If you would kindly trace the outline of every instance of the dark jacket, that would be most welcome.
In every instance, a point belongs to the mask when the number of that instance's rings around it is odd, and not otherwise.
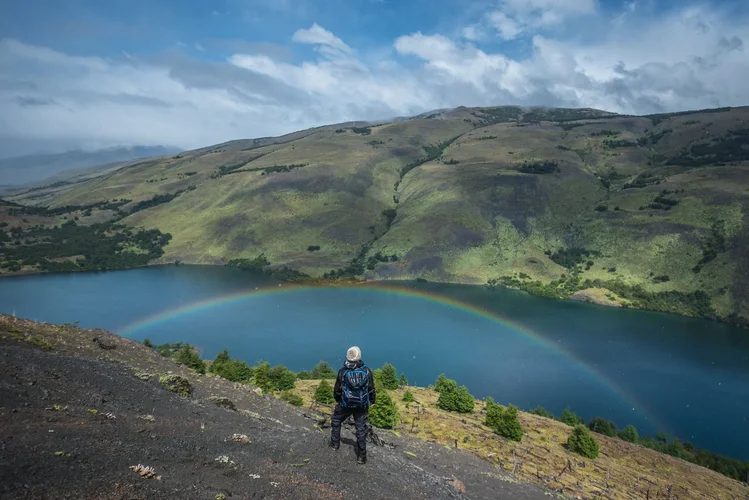
[[[334,397],[337,403],[341,402],[343,390],[342,385],[343,381],[343,377],[346,371],[356,369],[365,365],[360,359],[354,362],[346,361],[338,373],[334,388]],[[370,406],[375,404],[376,400],[376,393],[373,373],[371,371],[368,367],[365,367],[368,377],[368,387]]]

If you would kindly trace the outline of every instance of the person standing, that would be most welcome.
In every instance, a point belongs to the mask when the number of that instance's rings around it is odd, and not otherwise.
[[[361,358],[361,350],[356,345],[348,349],[344,366],[339,370],[334,388],[334,397],[337,402],[331,420],[331,434],[330,445],[334,450],[338,450],[340,446],[340,435],[342,422],[346,420],[349,416],[353,416],[356,430],[357,448],[357,464],[365,464],[367,460],[366,449],[366,437],[369,430],[368,423],[368,411],[370,406],[376,403],[376,393],[373,375],[369,368],[365,366]]]

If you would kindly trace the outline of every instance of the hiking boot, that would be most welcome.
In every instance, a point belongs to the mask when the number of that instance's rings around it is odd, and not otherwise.
[[[366,464],[367,460],[366,455],[359,455],[357,458],[357,464],[361,465]]]
[[[331,441],[330,440],[329,445],[333,450],[338,451],[340,447],[340,442],[335,442]]]

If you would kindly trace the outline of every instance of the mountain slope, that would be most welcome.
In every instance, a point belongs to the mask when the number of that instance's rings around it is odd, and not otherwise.
[[[349,430],[344,430],[341,449],[336,453],[327,446],[328,432],[315,428],[315,421],[303,416],[311,411],[299,409],[271,397],[257,395],[251,387],[210,376],[201,376],[160,356],[142,345],[99,330],[83,330],[68,326],[39,325],[6,316],[0,316],[0,439],[4,451],[0,466],[0,496],[4,498],[53,499],[124,499],[175,498],[183,499],[256,498],[329,499],[358,498],[388,499],[399,498],[444,499],[452,498],[547,499],[543,488],[516,480],[475,455],[431,445],[409,437],[398,438],[383,430],[382,438],[397,443],[394,449],[369,445],[367,465],[357,466]],[[192,393],[185,397],[166,390],[158,380],[168,374],[183,376],[192,385]],[[128,468],[140,464],[153,468],[160,479],[144,479]],[[236,408],[218,407],[210,397],[226,397]],[[44,345],[51,353],[24,341],[11,340],[19,335]],[[92,340],[94,336],[110,349],[102,350]],[[233,435],[244,435],[249,442],[233,439]]]
[[[554,297],[576,297],[597,302],[722,318],[741,324],[749,319],[749,257],[745,251],[749,233],[749,108],[730,108],[644,117],[621,116],[594,110],[505,108],[458,108],[376,126],[328,126],[275,138],[235,141],[162,159],[147,160],[77,186],[53,198],[50,206],[85,205],[106,200],[132,200],[121,208],[125,224],[159,229],[174,236],[161,262],[223,263],[264,254],[272,266],[288,266],[313,276],[362,277],[369,279],[413,278],[470,283],[496,283]],[[138,202],[167,194],[143,210],[132,211]],[[12,201],[30,202],[18,196]]]
[[[417,401],[402,403],[404,389],[390,391],[399,413],[398,431],[376,430],[387,446],[368,445],[368,463],[363,467],[355,464],[351,426],[343,428],[341,449],[336,453],[328,448],[330,405],[313,405],[297,408],[269,396],[260,396],[251,384],[233,383],[211,374],[200,375],[136,342],[100,330],[32,322],[0,314],[0,440],[4,453],[0,465],[0,497],[51,499],[84,498],[109,499],[181,498],[194,499],[237,498],[446,498],[539,499],[552,497],[629,499],[634,498],[745,498],[747,485],[705,468],[622,440],[595,434],[601,453],[593,460],[569,452],[565,444],[573,428],[559,421],[520,411],[519,418],[525,432],[519,443],[499,436],[486,427],[485,401],[477,401],[473,413],[459,414],[439,409],[435,390],[409,387]],[[184,378],[192,392],[178,396],[163,385],[170,375]],[[319,381],[296,380],[294,389],[308,404]],[[140,464],[151,467],[162,479],[143,479],[128,468]]]

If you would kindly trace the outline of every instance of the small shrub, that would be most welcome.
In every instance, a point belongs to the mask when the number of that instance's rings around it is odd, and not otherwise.
[[[285,391],[293,389],[296,379],[296,374],[282,365],[272,367],[268,372],[268,378],[274,390]]]
[[[303,406],[303,399],[298,395],[289,390],[290,391],[285,391],[280,394],[279,398],[284,401],[295,406],[299,407]]]
[[[550,412],[543,407],[542,406],[538,406],[534,409],[530,412],[530,413],[547,418],[554,419],[555,419],[555,416]]]
[[[612,422],[600,417],[595,417],[588,422],[588,427],[591,431],[611,437],[615,437],[617,432],[616,425]]]
[[[487,400],[485,424],[492,429],[495,433],[514,441],[520,441],[523,435],[523,430],[517,417],[518,413],[518,408],[511,405],[506,409],[496,404],[491,400]]]
[[[584,420],[580,417],[571,411],[570,407],[568,405],[563,411],[560,416],[560,421],[570,426],[584,425]]]
[[[599,453],[599,444],[590,433],[588,429],[583,425],[576,425],[573,431],[570,435],[567,443],[571,451],[588,458],[595,459]]]
[[[312,369],[312,379],[335,379],[337,376],[337,372],[332,369],[327,362],[321,361]]]
[[[225,348],[215,358],[210,368],[211,372],[227,380],[234,382],[247,382],[253,377],[253,370],[248,364],[241,360],[233,359],[229,356],[228,352]]]
[[[618,437],[623,440],[629,442],[633,443],[637,443],[639,439],[639,435],[636,429],[633,425],[628,425],[618,433]]]
[[[404,387],[408,386],[408,381],[405,375],[405,374],[402,373],[399,378],[399,380],[398,382],[400,387]]]
[[[385,363],[382,368],[382,376],[381,380],[383,385],[385,389],[390,390],[395,390],[399,388],[399,383],[397,375],[396,368],[391,364]]]
[[[332,388],[327,380],[322,380],[315,390],[314,397],[314,401],[323,404],[331,404],[335,402]]]
[[[226,408],[231,410],[236,411],[235,404],[230,399],[226,397],[216,396],[210,396],[209,399],[211,402],[220,407]]]
[[[144,346],[151,348],[153,348],[155,347],[148,337],[146,337],[142,342]]]
[[[377,394],[376,404],[372,405],[369,410],[369,422],[375,427],[387,429],[395,428],[398,418],[397,408],[390,394],[384,390],[380,390]]]
[[[475,400],[468,390],[465,386],[458,387],[455,381],[450,380],[449,388],[441,390],[437,405],[441,409],[449,411],[454,411],[460,413],[469,413],[473,411],[475,404]]]
[[[170,374],[172,375],[165,375],[160,377],[159,381],[165,388],[182,396],[187,397],[191,395],[192,391],[192,387],[188,379],[178,375]]]
[[[409,391],[405,391],[405,392],[403,396],[403,401],[407,403],[410,403],[415,401],[414,394]]]
[[[199,373],[203,374],[206,372],[204,363],[190,345],[185,344],[178,352],[174,359],[177,363],[182,364],[197,371]]]
[[[438,392],[442,392],[442,390],[451,388],[452,386],[451,382],[444,374],[440,374],[436,380],[434,385],[434,389]]]

